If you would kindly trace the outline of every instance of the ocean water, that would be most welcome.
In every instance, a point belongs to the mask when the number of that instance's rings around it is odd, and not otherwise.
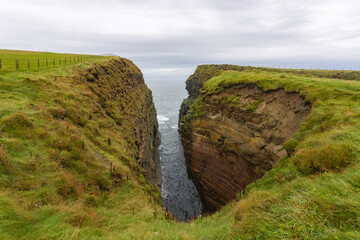
[[[198,192],[192,181],[188,178],[180,136],[178,132],[178,118],[179,110],[182,100],[187,97],[184,80],[167,80],[154,80],[147,82],[148,87],[152,90],[154,102],[156,107],[158,117],[159,129],[161,136],[160,157],[162,169],[162,186],[161,193],[163,206],[171,212],[177,220],[186,221],[200,215],[202,208]]]

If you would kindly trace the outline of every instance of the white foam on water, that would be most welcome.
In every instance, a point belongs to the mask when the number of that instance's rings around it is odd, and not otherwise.
[[[166,199],[168,197],[169,193],[169,192],[163,189],[162,190],[161,194],[162,198]]]
[[[169,118],[163,115],[158,115],[157,118],[159,124],[165,124],[165,122],[169,120]]]

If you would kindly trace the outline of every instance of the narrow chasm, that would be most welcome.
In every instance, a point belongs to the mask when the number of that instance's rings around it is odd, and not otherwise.
[[[265,91],[255,84],[239,84],[226,88],[219,93],[208,95],[200,94],[190,108],[183,110],[180,129],[186,162],[189,174],[199,192],[204,212],[213,212],[218,210],[223,206],[236,198],[236,194],[244,190],[246,186],[260,178],[271,169],[276,162],[289,154],[284,146],[285,142],[293,138],[303,121],[310,113],[312,106],[297,93],[293,92],[287,92],[282,89]]]
[[[160,156],[162,183],[161,188],[162,204],[174,217],[177,221],[188,221],[199,216],[202,212],[202,207],[198,191],[192,181],[188,176],[180,136],[178,130],[178,120],[179,116],[178,108],[181,102],[186,96],[186,92],[183,86],[183,81],[172,81],[154,80],[147,83],[153,94],[153,98],[156,108],[158,116],[159,130],[161,135]]]
[[[154,102],[158,113],[157,119],[161,136],[160,159],[162,178],[161,193],[163,206],[179,221],[188,221],[197,217],[203,213],[212,213],[236,198],[237,194],[245,190],[247,185],[257,180],[270,170],[277,161],[288,156],[291,150],[287,149],[285,142],[292,139],[311,110],[311,104],[296,92],[287,92],[283,89],[270,90],[266,91],[254,83],[239,83],[225,88],[218,92],[209,94],[200,92],[202,85],[201,78],[196,78],[196,73],[188,79],[186,87],[189,93],[189,97],[183,101],[179,114],[177,108],[186,94],[182,87],[182,81],[151,81],[147,84],[152,89]],[[195,82],[200,84],[191,85]]]

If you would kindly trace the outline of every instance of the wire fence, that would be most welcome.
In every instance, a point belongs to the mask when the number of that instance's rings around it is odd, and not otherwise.
[[[63,65],[68,65],[80,62],[89,61],[96,59],[102,58],[104,56],[84,55],[75,55],[77,56],[49,57],[42,57],[28,58],[24,57],[20,58],[0,58],[0,70],[21,70],[41,68],[52,67]]]

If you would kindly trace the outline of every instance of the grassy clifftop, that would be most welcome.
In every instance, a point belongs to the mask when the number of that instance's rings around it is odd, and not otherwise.
[[[93,61],[97,59],[104,58],[103,56],[94,55],[72,54],[60,53],[44,52],[30,51],[12,50],[0,49],[0,70],[5,70],[9,71],[14,70],[29,70],[49,68],[55,68],[59,66],[72,65],[80,62],[89,61]]]
[[[360,237],[360,206],[358,200],[360,196],[360,164],[360,84],[355,76],[352,81],[348,75],[342,79],[337,78],[342,74],[335,71],[310,71],[304,74],[298,72],[302,70],[283,71],[271,69],[243,68],[239,71],[232,70],[222,71],[214,71],[215,66],[201,66],[188,82],[194,81],[194,75],[198,75],[197,79],[201,79],[199,69],[203,71],[210,67],[211,71],[203,75],[202,87],[197,98],[189,108],[188,112],[182,120],[182,127],[191,132],[192,121],[205,115],[212,95],[221,96],[222,91],[235,87],[240,84],[256,84],[265,90],[282,89],[288,92],[296,92],[312,103],[312,110],[310,115],[306,118],[297,134],[292,139],[285,143],[284,147],[291,155],[275,164],[274,168],[262,178],[246,188],[245,196],[239,195],[238,202],[234,204],[232,209],[235,213],[234,222],[230,228],[231,236],[241,239],[356,239]],[[234,96],[221,101],[223,105],[235,107],[240,104]],[[250,112],[256,112],[256,105],[244,107]],[[330,76],[331,78],[324,77],[324,73]],[[358,72],[350,74],[356,76]]]
[[[203,92],[204,96],[241,82],[253,82],[266,89],[283,88],[287,91],[297,91],[313,102],[313,112],[304,123],[299,133],[288,147],[294,152],[292,156],[279,162],[265,177],[248,187],[246,194],[214,215],[200,218],[188,224],[173,221],[161,207],[159,192],[144,179],[143,169],[139,164],[139,142],[134,127],[141,119],[155,117],[148,112],[151,93],[143,82],[140,70],[130,60],[110,57],[49,69],[0,72],[0,239],[297,239],[355,239],[359,237],[360,198],[359,143],[359,82],[325,78],[287,73],[257,70],[220,72],[206,83]],[[205,110],[201,107],[195,109]]]
[[[144,169],[139,162],[139,152],[144,156],[151,155],[148,148],[140,146],[142,133],[147,122],[156,121],[155,111],[152,107],[151,92],[144,83],[141,72],[132,62],[126,59],[114,57],[105,58],[48,69],[35,69],[15,71],[0,71],[0,239],[182,239],[218,238],[226,235],[233,218],[221,214],[208,218],[200,219],[191,224],[179,223],[173,220],[169,214],[165,212],[161,205],[159,192],[145,180]]]
[[[144,170],[139,164],[142,152],[139,131],[145,132],[147,121],[156,121],[156,114],[152,101],[151,93],[144,83],[141,72],[130,60],[113,57],[84,63],[52,69],[0,73],[0,210],[0,239],[70,239],[102,236],[109,226],[117,222],[128,221],[126,215],[143,218],[143,214],[152,215],[159,207],[159,193],[145,179],[143,175]],[[123,215],[121,220],[113,220]]]

